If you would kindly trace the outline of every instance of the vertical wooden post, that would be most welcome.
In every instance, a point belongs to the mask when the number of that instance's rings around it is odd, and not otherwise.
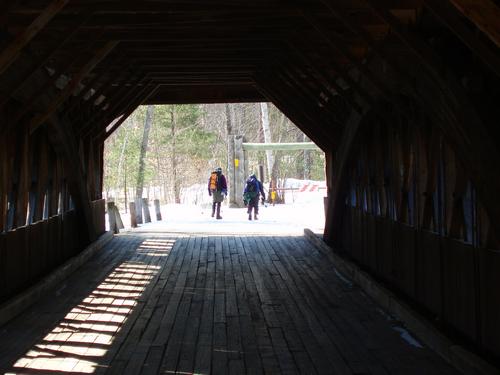
[[[115,204],[113,210],[115,217],[116,225],[118,230],[123,229],[124,229],[123,221],[122,221],[120,213],[118,208]]]
[[[264,172],[264,166],[261,164],[259,164],[258,169],[259,176],[259,180],[263,183],[265,179]]]
[[[234,136],[230,133],[227,140],[228,142],[228,155],[227,180],[229,192],[229,207],[238,207],[236,200],[239,198],[235,194],[235,190],[233,189],[235,181],[235,165],[234,142]]]
[[[135,214],[136,222],[137,224],[141,224],[143,223],[142,208],[142,198],[137,198],[136,196],[134,205],[135,209]]]
[[[149,207],[149,203],[147,198],[142,198],[144,217],[144,222],[147,223],[151,222],[151,217]]]
[[[356,112],[352,112],[350,117],[347,122],[346,130],[343,135],[336,150],[331,149],[327,150],[326,155],[327,167],[326,172],[328,191],[328,201],[327,214],[325,219],[324,240],[330,244],[335,244],[340,232],[343,216],[343,211],[345,207],[343,199],[348,190],[348,176],[347,169],[349,160],[351,155],[354,151],[355,139],[359,128],[365,115],[361,115]]]
[[[138,226],[137,221],[136,211],[135,202],[130,202],[129,205],[130,218],[131,222],[131,226],[132,228],[136,228]]]
[[[160,209],[160,203],[159,199],[155,199],[154,202],[155,209],[156,215],[157,222],[162,220],[162,217]]]
[[[109,227],[111,231],[116,234],[119,233],[119,230],[117,226],[115,213],[114,208],[114,202],[107,202],[107,209],[108,215]]]
[[[243,136],[237,134],[234,138],[234,179],[233,186],[228,187],[232,190],[234,190],[236,207],[243,207],[242,197],[243,195],[243,190],[245,179],[245,174],[244,176],[245,168],[244,169],[245,164],[243,146]]]
[[[248,153],[244,148],[243,152],[243,156],[244,160],[243,165],[243,175],[245,178],[246,181],[246,178],[249,174],[249,164],[248,157]]]

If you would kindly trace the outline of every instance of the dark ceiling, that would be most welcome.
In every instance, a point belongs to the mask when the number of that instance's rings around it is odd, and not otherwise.
[[[195,1],[65,0],[45,1],[27,0],[4,3],[0,23],[3,27],[3,51],[0,55],[0,106],[14,102],[23,105],[15,120],[27,113],[26,104],[38,113],[38,117],[29,121],[33,132],[52,113],[58,112],[83,123],[80,133],[85,135],[96,126],[102,129],[141,103],[176,103],[272,101],[298,123],[317,122],[332,124],[332,128],[315,137],[317,142],[323,136],[332,139],[345,121],[347,111],[360,111],[364,105],[392,94],[400,79],[380,76],[380,70],[404,73],[394,62],[401,56],[409,56],[408,47],[397,30],[426,33],[449,26],[444,22],[433,22],[440,17],[454,23],[459,17],[458,37],[473,35],[474,30],[467,30],[467,20],[451,3],[426,0],[325,0],[289,1],[269,0]],[[43,103],[42,94],[55,87],[56,93],[49,103]],[[386,66],[376,66],[374,61],[381,56]],[[482,44],[492,43],[484,37]]]

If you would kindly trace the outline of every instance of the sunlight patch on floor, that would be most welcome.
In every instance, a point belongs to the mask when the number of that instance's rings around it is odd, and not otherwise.
[[[93,373],[98,367],[102,367],[106,355],[116,336],[137,304],[138,300],[150,282],[160,271],[160,266],[139,261],[127,261],[118,266],[86,297],[79,304],[72,308],[53,330],[37,343],[21,358],[16,361],[10,374],[34,371],[45,371]],[[176,240],[172,239],[145,239],[136,250],[136,254],[140,257],[163,257],[168,256]]]

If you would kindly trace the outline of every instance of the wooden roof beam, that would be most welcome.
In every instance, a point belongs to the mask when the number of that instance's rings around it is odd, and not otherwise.
[[[81,40],[86,40],[90,39],[100,41],[116,40],[122,42],[158,42],[188,44],[194,42],[204,44],[209,47],[211,43],[227,43],[234,42],[235,44],[242,43],[246,44],[253,43],[257,50],[263,43],[278,42],[283,38],[277,33],[249,33],[247,28],[242,28],[238,30],[230,30],[226,29],[214,30],[209,28],[203,29],[199,29],[193,28],[191,35],[182,30],[165,30],[162,34],[154,30],[126,31],[121,31],[109,30],[102,34],[98,32],[88,31],[86,37]]]
[[[174,77],[168,78],[157,78],[152,81],[155,83],[160,84],[166,86],[174,86],[178,87],[204,85],[210,86],[217,85],[246,85],[251,84],[255,81],[249,76],[247,77],[234,77],[230,78],[210,77],[183,77],[180,79]]]
[[[88,15],[85,17],[81,17],[79,22],[76,23],[68,32],[63,35],[61,39],[56,42],[48,51],[35,61],[29,71],[24,74],[21,81],[17,81],[10,86],[5,88],[5,97],[0,100],[0,108],[13,96],[33,77],[34,73],[40,69],[45,65],[55,56],[56,52],[68,43],[76,34],[79,30],[79,27],[88,19]],[[13,86],[15,83],[15,87]]]
[[[223,9],[229,11],[251,11],[257,9],[264,9],[270,12],[274,12],[278,13],[284,8],[279,2],[266,0],[255,0],[251,2],[241,1],[214,1],[209,3],[202,1],[194,3],[190,1],[142,1],[130,0],[112,1],[90,0],[71,0],[71,9],[79,10],[89,8],[98,9],[100,13],[117,14],[156,14],[161,13],[168,14],[186,12],[188,13],[194,10],[199,11],[205,11],[209,12],[215,9]]]
[[[20,51],[33,39],[58,12],[67,4],[69,0],[53,0],[34,21],[7,46],[0,54],[0,74],[2,74],[16,59],[19,55]]]
[[[97,126],[92,128],[84,137],[91,139],[99,144],[103,143],[107,137],[111,135],[133,112],[138,106],[142,104],[151,96],[155,93],[158,88],[158,85],[144,85],[141,87],[137,87],[125,105],[116,110],[111,116],[106,118]]]
[[[497,47],[500,47],[500,9],[493,1],[489,0],[449,0],[462,14],[468,18],[495,43]]]
[[[340,134],[342,130],[341,126],[332,127],[332,124],[339,124],[319,107],[315,103],[311,103],[311,99],[307,94],[300,90],[300,85],[283,77],[281,73],[277,75],[273,73],[272,75],[274,78],[269,77],[275,85],[278,85],[286,94],[288,100],[292,100],[295,106],[301,107],[306,114],[312,120],[311,124],[317,124],[316,131],[320,132],[322,137],[332,142]]]
[[[370,83],[372,87],[380,93],[380,95],[388,101],[393,103],[400,112],[404,113],[405,104],[400,102],[391,92],[390,90],[382,80],[370,71],[366,65],[359,62],[352,56],[347,45],[341,40],[333,35],[311,15],[306,11],[303,12],[304,16],[331,47],[350,61],[351,65],[361,73],[366,80]]]
[[[446,1],[438,0],[424,0],[425,5],[435,17],[441,21],[445,25],[474,53],[498,76],[500,76],[500,56],[497,51],[493,51],[490,47],[474,34],[462,21],[458,13],[457,9]],[[500,14],[497,15],[497,28],[500,21]]]
[[[133,94],[131,89],[151,82],[152,81],[144,74],[139,76],[129,84],[125,80],[121,86],[115,87],[113,91],[107,94],[103,101],[91,108],[91,114],[78,129],[79,134],[85,135],[89,133],[94,125],[103,119],[111,112],[116,108],[118,104],[125,100]],[[108,106],[106,110],[104,108]]]
[[[121,118],[108,130],[104,129],[104,132],[100,132],[97,137],[103,136],[104,140],[114,133],[118,128],[133,112],[136,108],[148,100],[148,98],[155,94],[159,86],[155,86],[155,87],[151,89],[146,87],[138,93],[132,102],[130,102],[134,104],[129,105],[127,109],[123,114]]]
[[[160,85],[155,94],[148,99],[147,104],[188,104],[211,103],[219,103],[254,102],[262,102],[267,100],[256,88],[254,83],[246,85],[222,85],[200,86],[192,85],[188,87],[172,87]]]
[[[91,98],[95,94],[96,90],[94,92],[90,91],[93,90],[95,85],[107,74],[115,62],[120,60],[120,56],[111,56],[109,64],[102,64],[106,66],[103,70],[95,74],[93,78],[83,84],[84,87],[78,92],[78,94],[71,98],[69,103],[64,109],[62,114],[64,115],[68,114],[84,99],[87,94],[89,95],[87,100]],[[123,72],[123,66],[121,70]],[[114,77],[110,77],[111,79]],[[96,71],[97,69],[93,70]]]
[[[11,126],[15,125],[19,120],[31,110],[35,107],[35,105],[38,101],[39,97],[43,95],[46,91],[53,87],[58,79],[69,70],[71,66],[84,57],[93,44],[94,43],[90,43],[87,50],[82,51],[78,54],[71,56],[71,58],[63,63],[61,67],[57,68],[53,74],[49,76],[45,82],[37,89],[33,91],[31,95],[24,101],[24,105],[15,112],[9,117],[9,122]]]
[[[141,92],[148,87],[151,88],[151,85],[157,86],[148,76],[144,76],[136,85],[130,86],[124,86],[122,91],[114,98],[109,100],[109,107],[102,111],[101,112],[95,123],[98,124],[105,122],[109,122],[115,117],[117,113],[121,113],[128,103],[133,100],[137,96],[137,92]]]
[[[338,78],[339,79],[346,83],[348,87],[352,89],[358,96],[361,101],[361,106],[367,106],[374,107],[375,100],[373,96],[369,93],[357,82],[352,78],[346,69],[339,64],[331,60],[329,63],[335,71]],[[303,49],[310,44],[308,40],[306,40],[301,36],[296,36],[296,43],[302,44],[302,49]]]
[[[29,123],[30,133],[34,132],[46,120],[54,113],[57,109],[74,91],[78,86],[83,78],[106,56],[107,56],[119,42],[114,41],[110,41],[95,53],[94,55],[77,74],[73,76],[71,80],[57,96],[57,97],[52,100],[50,105],[44,112],[33,117]]]
[[[308,100],[311,104],[311,108],[316,108],[317,111],[324,111],[325,116],[328,118],[330,124],[340,129],[344,126],[338,122],[336,118],[335,109],[331,107],[331,103],[329,103],[320,96],[318,91],[316,91],[309,85],[310,81],[309,79],[301,78],[300,74],[297,74],[291,70],[299,70],[298,66],[293,66],[289,61],[288,63],[283,61],[282,66],[278,74],[282,76],[286,80],[299,92],[301,92],[304,98]]]
[[[283,113],[289,118],[315,143],[325,152],[330,146],[327,138],[320,137],[317,132],[311,130],[311,124],[316,122],[303,113],[303,111],[299,105],[294,105],[296,100],[289,101],[287,97],[283,95],[282,91],[278,89],[277,85],[269,83],[268,79],[258,73],[255,78],[258,85],[258,90],[262,92],[265,97],[269,100]]]
[[[88,97],[84,103],[86,104],[86,109],[94,111],[100,110],[105,103],[107,99],[108,93],[113,91],[113,89],[117,87],[112,84],[115,83],[120,83],[123,78],[126,81],[134,75],[131,67],[134,65],[134,60],[129,60],[125,66],[121,66],[119,73],[117,75],[109,74],[105,80],[101,82],[98,88]],[[95,103],[102,95],[106,99],[103,99],[97,106]]]
[[[310,58],[307,54],[294,43],[290,42],[288,46],[291,52],[297,56],[303,63],[311,68],[320,78],[323,82],[323,87],[332,94],[332,89],[339,95],[341,95],[351,107],[351,108],[361,114],[361,109],[360,105],[356,102],[352,96],[333,79],[326,74],[325,74],[324,70],[319,67],[314,60]]]

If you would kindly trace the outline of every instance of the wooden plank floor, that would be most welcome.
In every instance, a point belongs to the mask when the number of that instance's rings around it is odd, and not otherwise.
[[[333,264],[303,237],[168,235],[131,233],[119,235],[102,251],[52,293],[21,316],[0,328],[0,370],[4,373],[46,374],[51,373],[77,374],[90,373],[123,374],[246,374],[446,374],[458,373],[433,352],[407,337],[403,327],[384,313],[358,288],[337,273]]]

